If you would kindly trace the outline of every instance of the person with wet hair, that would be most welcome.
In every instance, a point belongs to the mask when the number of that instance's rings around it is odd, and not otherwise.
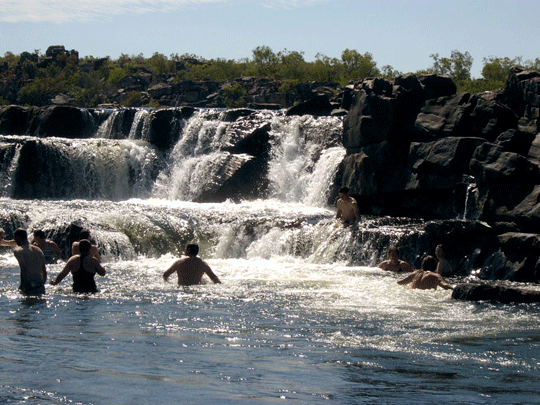
[[[390,246],[388,250],[388,255],[389,259],[384,261],[380,263],[378,267],[383,270],[395,272],[412,272],[413,270],[411,266],[406,262],[400,259],[400,253],[399,249],[395,246]]]
[[[29,244],[28,237],[26,230],[18,228],[14,233],[14,240],[18,246],[14,250],[14,255],[19,264],[20,270],[21,283],[19,289],[22,293],[28,296],[36,296],[45,294],[45,282],[47,278],[47,274],[44,255],[42,251],[37,247]]]
[[[421,268],[420,270],[416,270],[400,280],[396,282],[401,285],[411,284],[411,288],[422,289],[435,289],[439,286],[444,289],[454,290],[454,287],[447,283],[441,275],[435,272],[437,267],[437,260],[431,256],[426,256],[422,261]]]
[[[85,239],[79,240],[79,249],[80,253],[73,256],[69,259],[63,269],[51,283],[51,285],[58,285],[71,271],[73,279],[73,291],[77,293],[94,293],[98,292],[94,277],[96,273],[102,276],[106,276],[106,271],[101,265],[97,259],[91,255],[91,243]]]
[[[44,255],[46,264],[52,264],[57,263],[58,260],[62,258],[62,252],[58,245],[53,241],[46,238],[44,231],[40,229],[33,230],[33,245],[41,249]]]
[[[339,189],[339,198],[336,203],[337,210],[336,215],[336,219],[342,220],[344,224],[347,225],[357,222],[359,219],[359,210],[357,201],[349,195],[349,187],[343,187]]]
[[[199,247],[197,244],[188,244],[185,249],[184,255],[187,256],[175,261],[168,270],[164,272],[163,277],[164,281],[168,280],[169,276],[176,272],[178,277],[178,285],[187,286],[201,283],[203,275],[206,274],[215,283],[221,283],[220,279],[215,275],[207,263],[198,257]]]
[[[452,267],[450,263],[446,258],[445,250],[443,245],[441,244],[440,244],[436,246],[435,253],[436,257],[438,261],[436,272],[441,275],[443,276],[447,276],[452,274]]]
[[[79,241],[83,239],[91,241],[90,229],[86,228],[82,228],[78,235],[78,239],[72,243],[71,250],[71,256],[80,254],[79,247]],[[94,244],[92,244],[90,254],[95,258],[101,263],[101,256],[98,247]]]

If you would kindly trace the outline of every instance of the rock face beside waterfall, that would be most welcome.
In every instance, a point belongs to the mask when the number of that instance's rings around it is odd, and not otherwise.
[[[411,75],[398,78],[391,82],[381,79],[369,79],[357,84],[353,90],[351,107],[344,121],[343,142],[348,154],[342,163],[338,182],[347,186],[358,200],[364,214],[420,216],[426,218],[466,218],[477,220],[489,225],[492,231],[478,235],[480,239],[472,240],[465,235],[457,240],[442,232],[438,240],[455,247],[453,253],[457,255],[464,242],[477,248],[467,254],[467,262],[454,260],[454,266],[468,271],[479,267],[482,278],[530,281],[540,279],[540,253],[537,244],[540,221],[540,133],[540,72],[528,71],[515,67],[511,71],[505,88],[500,91],[476,94],[457,94],[449,79],[437,76],[416,77]],[[482,239],[490,239],[491,244],[480,243]]]

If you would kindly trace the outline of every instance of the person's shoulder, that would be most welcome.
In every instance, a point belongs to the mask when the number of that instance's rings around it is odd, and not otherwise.
[[[29,245],[29,250],[33,251],[34,252],[38,252],[43,253],[41,249],[38,246],[34,245]]]
[[[66,264],[69,264],[79,259],[80,257],[80,255],[78,254],[74,255],[73,255],[67,260]]]

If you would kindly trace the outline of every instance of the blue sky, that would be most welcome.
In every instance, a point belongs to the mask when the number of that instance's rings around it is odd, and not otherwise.
[[[9,51],[16,54],[37,49],[44,53],[49,45],[63,45],[68,49],[77,49],[81,57],[88,56],[117,58],[121,53],[150,57],[155,51],[166,55],[190,53],[207,59],[216,58],[234,59],[251,58],[254,47],[266,45],[276,52],[283,50],[304,52],[304,58],[311,62],[317,53],[339,58],[346,48],[371,53],[379,68],[387,64],[402,72],[412,72],[432,66],[431,54],[437,53],[442,57],[449,57],[452,50],[470,53],[474,59],[472,76],[479,78],[484,58],[491,56],[530,59],[540,58],[540,1],[532,0],[241,0],[0,0],[0,56]]]

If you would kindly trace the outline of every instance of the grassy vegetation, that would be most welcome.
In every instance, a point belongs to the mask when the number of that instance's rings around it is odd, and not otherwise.
[[[0,104],[46,105],[51,98],[61,93],[70,97],[76,105],[89,107],[112,101],[119,87],[118,83],[127,76],[142,73],[150,75],[152,83],[168,80],[174,82],[209,79],[215,81],[224,82],[245,76],[282,80],[281,90],[292,90],[296,84],[309,81],[337,83],[343,85],[369,77],[379,76],[389,79],[403,74],[390,66],[378,67],[372,55],[367,52],[363,54],[355,50],[345,49],[339,58],[331,58],[318,53],[313,61],[305,61],[303,52],[284,50],[277,52],[266,46],[259,46],[252,51],[252,57],[238,60],[208,59],[188,54],[166,56],[157,52],[147,59],[142,55],[121,55],[118,59],[87,57],[79,60],[74,56],[61,55],[56,61],[43,68],[25,52],[19,56],[7,51],[0,59]],[[414,74],[443,74],[451,76],[458,86],[458,91],[474,93],[498,89],[504,86],[511,65],[519,65],[534,69],[540,69],[540,58],[530,61],[523,61],[521,57],[512,58],[488,57],[483,60],[482,78],[471,78],[470,72],[473,60],[469,53],[454,50],[449,57],[441,57],[437,54],[431,55],[433,65]],[[246,90],[239,84],[233,84],[224,91],[228,105],[241,105]],[[141,95],[131,91],[125,98],[126,103],[135,104]]]

